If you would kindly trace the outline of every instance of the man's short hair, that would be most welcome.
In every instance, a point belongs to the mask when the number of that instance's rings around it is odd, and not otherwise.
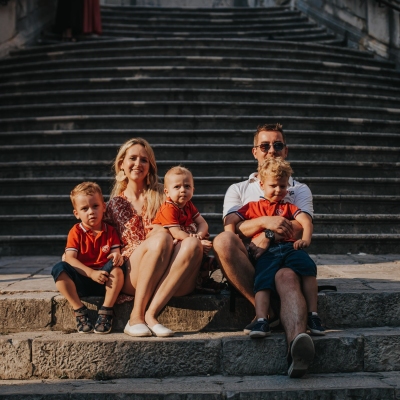
[[[282,157],[269,157],[260,165],[258,169],[259,178],[262,182],[268,176],[272,176],[279,179],[281,178],[285,178],[289,179],[293,172],[289,162],[285,161]]]
[[[166,173],[164,177],[164,187],[168,179],[171,175],[187,175],[191,177],[191,178],[193,182],[193,176],[190,170],[184,167],[179,165],[180,166],[175,166],[169,169]]]
[[[284,134],[282,125],[280,123],[277,123],[273,124],[269,124],[259,125],[254,135],[254,146],[256,146],[258,142],[258,136],[260,132],[265,131],[276,131],[281,133],[282,135],[283,141],[286,145],[286,139],[285,134]]]
[[[82,194],[91,196],[97,193],[101,196],[102,201],[104,202],[102,191],[100,187],[97,183],[88,181],[87,182],[83,182],[74,187],[70,194],[70,197],[73,207],[75,207],[74,200],[77,196]]]

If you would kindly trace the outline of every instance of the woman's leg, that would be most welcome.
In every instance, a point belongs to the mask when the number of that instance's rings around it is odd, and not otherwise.
[[[170,264],[168,268],[165,272],[157,288],[146,313],[145,320],[149,327],[152,327],[158,323],[157,318],[162,309],[173,296],[183,296],[191,293],[194,289],[202,258],[202,246],[200,241],[194,237],[189,237],[177,244],[174,250]]]
[[[130,325],[145,323],[145,311],[156,288],[168,267],[172,252],[173,247],[172,238],[169,233],[161,231],[153,235],[140,244],[131,255],[128,264],[128,273],[122,291],[127,294],[135,294],[134,306],[129,321]]]

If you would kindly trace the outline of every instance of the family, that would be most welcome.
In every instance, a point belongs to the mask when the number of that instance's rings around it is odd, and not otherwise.
[[[79,333],[107,334],[112,330],[113,307],[120,293],[134,296],[133,308],[124,330],[125,334],[136,337],[155,336],[163,337],[174,336],[173,331],[158,322],[158,315],[172,297],[184,296],[194,292],[204,261],[212,247],[220,267],[229,283],[255,306],[255,317],[243,331],[252,338],[261,338],[270,334],[270,328],[282,324],[288,343],[288,376],[300,377],[305,374],[314,356],[314,344],[306,329],[313,335],[325,335],[325,330],[317,313],[317,266],[304,250],[311,244],[313,208],[311,192],[307,186],[296,181],[290,176],[293,172],[286,158],[289,151],[281,124],[266,124],[257,128],[251,153],[258,163],[258,171],[250,175],[248,180],[230,186],[225,195],[223,214],[224,230],[211,242],[209,238],[208,225],[191,200],[194,192],[194,180],[190,171],[180,166],[173,167],[165,174],[164,185],[159,183],[154,153],[148,142],[141,138],[133,138],[121,146],[114,162],[115,180],[109,202],[105,204],[100,186],[93,182],[84,182],[75,187],[70,194],[74,216],[81,221],[70,230],[63,260],[53,267],[52,274],[57,288],[73,308]],[[94,295],[105,297],[95,324],[89,319],[88,311],[80,298]],[[270,306],[272,298],[279,304],[278,308]]]

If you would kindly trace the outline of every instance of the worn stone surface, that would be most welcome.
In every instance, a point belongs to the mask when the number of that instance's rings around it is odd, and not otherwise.
[[[80,380],[15,381],[6,381],[0,382],[0,398],[15,399],[81,399],[91,400],[106,399],[196,399],[261,399],[285,400],[289,399],[302,400],[354,399],[373,400],[392,399],[400,381],[395,382],[391,377],[381,373],[353,373],[347,374],[309,375],[304,379],[289,379],[285,376],[255,376],[231,377],[219,375],[211,376],[181,377],[174,377],[158,379],[147,378],[135,379],[121,379],[106,381]]]
[[[31,340],[28,338],[24,338],[14,339],[10,336],[0,336],[0,379],[27,379],[31,377],[33,368],[31,361]]]
[[[168,340],[156,338],[135,339],[121,334],[100,335],[54,334],[34,340],[32,344],[32,361],[35,367],[34,373],[36,377],[45,378],[82,378],[111,377],[115,378],[130,377],[149,377],[215,374],[220,371],[220,352],[221,346],[219,337],[214,340],[211,336],[186,339],[185,336],[175,337]]]
[[[386,329],[382,328],[381,330],[376,330],[372,331],[367,330],[364,334],[364,371],[389,371],[400,370],[400,336],[399,338],[400,328]]]
[[[52,300],[55,294],[53,293],[31,293],[23,293],[0,295],[0,333],[41,330],[50,329],[52,321]]]

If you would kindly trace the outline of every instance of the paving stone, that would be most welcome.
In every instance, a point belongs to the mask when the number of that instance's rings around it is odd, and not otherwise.
[[[40,293],[26,293],[6,294],[0,295],[0,320],[2,321],[0,327],[0,333],[17,332],[29,331],[46,330],[50,329],[52,322],[52,302],[55,293],[42,292]]]

